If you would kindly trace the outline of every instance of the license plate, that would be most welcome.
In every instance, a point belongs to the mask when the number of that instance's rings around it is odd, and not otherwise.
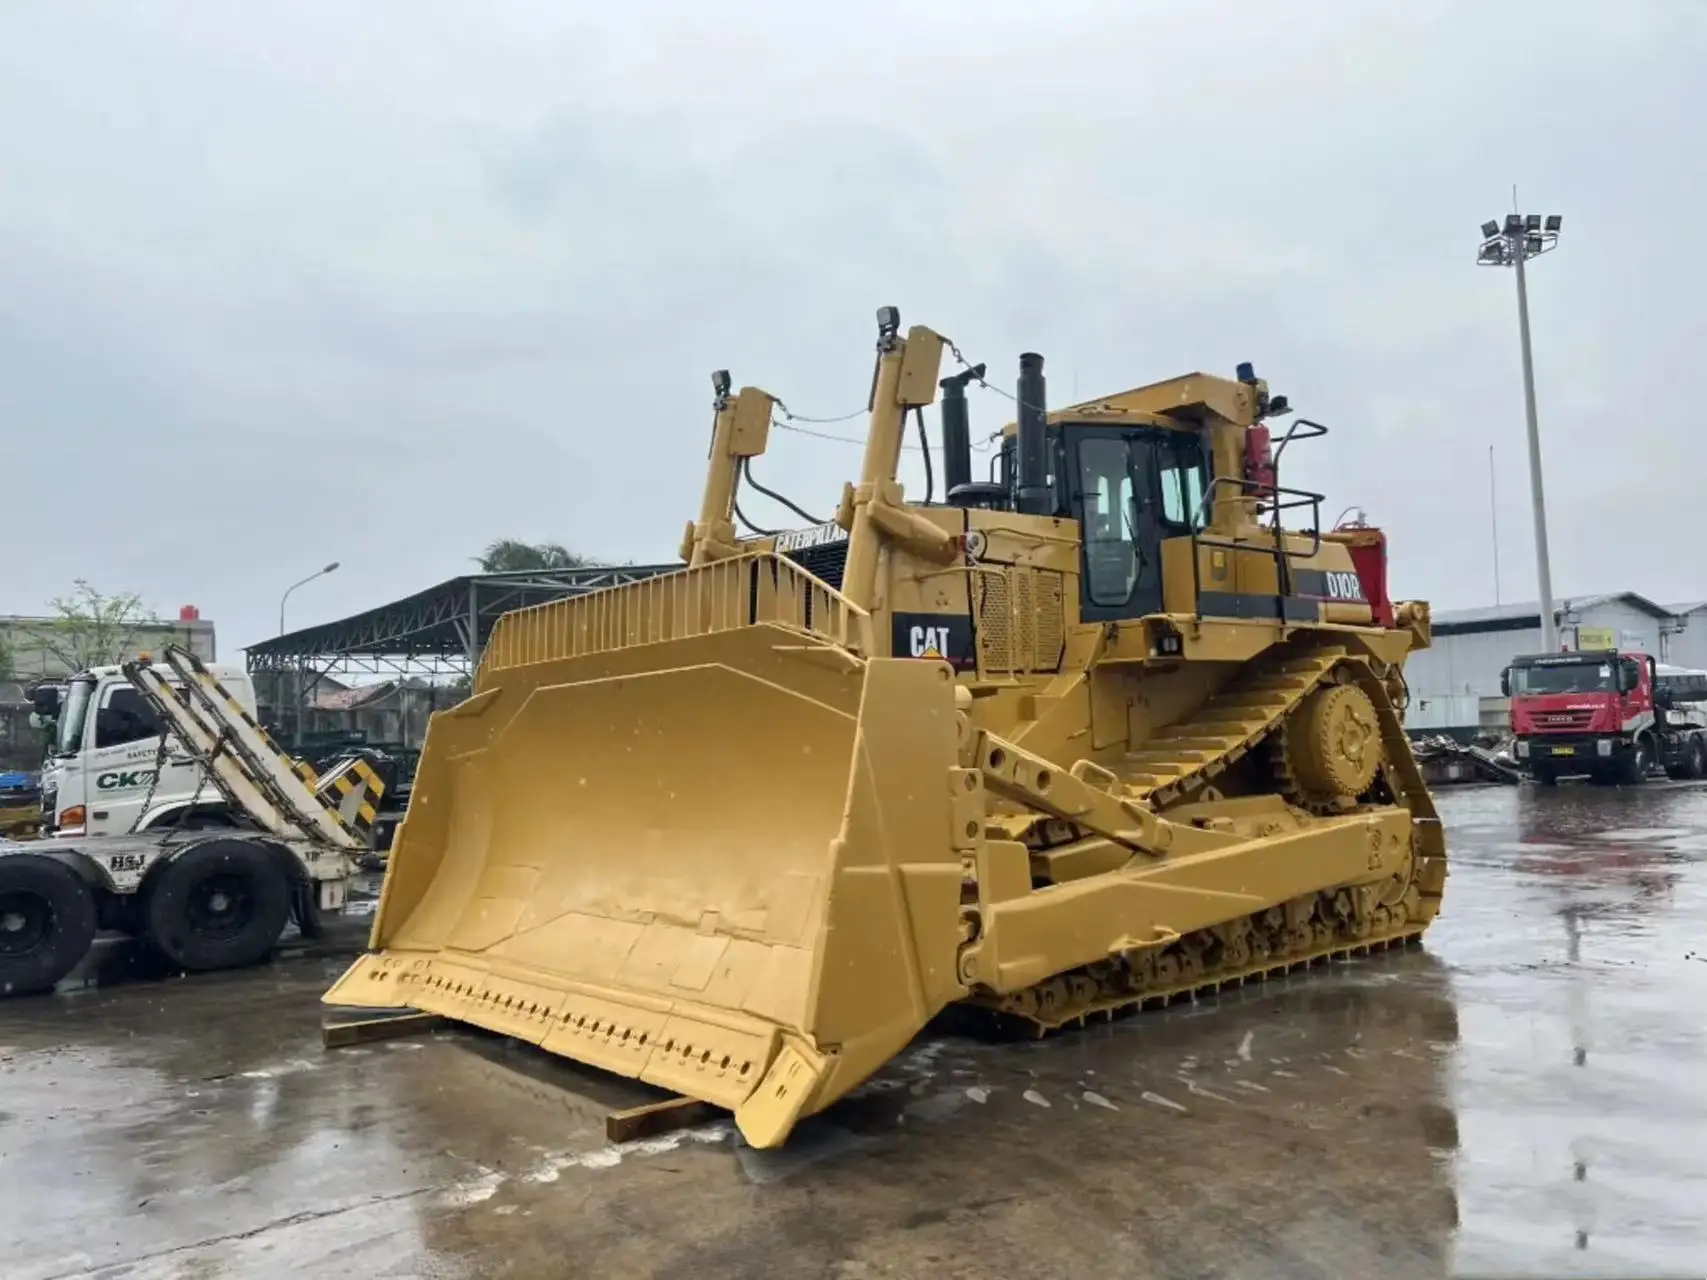
[[[1557,746],[1552,748],[1552,754],[1556,756],[1570,756],[1575,754],[1575,748],[1567,746]]]

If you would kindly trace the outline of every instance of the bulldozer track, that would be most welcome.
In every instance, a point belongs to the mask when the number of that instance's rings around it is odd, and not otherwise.
[[[1140,771],[1120,774],[1127,787],[1161,811],[1194,795],[1230,766],[1266,742],[1276,747],[1267,760],[1275,789],[1293,803],[1315,813],[1389,807],[1353,803],[1327,804],[1303,795],[1286,766],[1285,723],[1311,692],[1332,682],[1355,684],[1371,697],[1384,749],[1374,790],[1412,813],[1412,852],[1403,871],[1384,883],[1325,889],[1175,940],[1168,945],[1062,974],[1014,994],[975,996],[969,1003],[1005,1027],[1039,1035],[1201,996],[1330,962],[1417,943],[1439,910],[1446,872],[1444,841],[1437,813],[1411,752],[1384,676],[1365,659],[1333,644],[1281,650],[1209,700],[1198,714],[1170,727],[1125,758]]]
[[[1332,645],[1280,650],[1268,659],[1257,661],[1226,688],[1206,701],[1196,714],[1166,728],[1126,756],[1118,773],[1137,799],[1148,801],[1159,809],[1188,798],[1272,736],[1309,693],[1319,688],[1348,656],[1344,646]]]
[[[1239,964],[1228,963],[1171,981],[1153,981],[1135,989],[1119,989],[1120,977],[1083,970],[1058,977],[1010,997],[974,1003],[995,1017],[999,1026],[1040,1037],[1098,1020],[1111,1020],[1128,1014],[1213,995],[1229,987],[1238,987],[1338,960],[1345,960],[1419,943],[1429,921],[1407,914],[1380,932],[1372,928],[1365,936],[1322,936],[1319,925],[1309,925],[1309,942]],[[1191,966],[1185,958],[1210,942],[1194,934],[1161,951],[1155,958],[1158,968],[1170,962],[1179,969]],[[1303,905],[1316,906],[1314,899],[1332,897],[1326,894],[1308,896],[1244,919],[1254,929],[1265,915]]]

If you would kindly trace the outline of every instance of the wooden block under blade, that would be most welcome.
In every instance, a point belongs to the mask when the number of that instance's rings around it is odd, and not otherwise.
[[[322,1022],[322,1040],[324,1049],[347,1047],[408,1036],[434,1029],[444,1021],[438,1014],[411,1011],[403,1013],[376,1017]]]
[[[688,1097],[676,1097],[653,1103],[608,1113],[606,1119],[607,1141],[621,1143],[693,1126],[726,1113],[712,1104]]]

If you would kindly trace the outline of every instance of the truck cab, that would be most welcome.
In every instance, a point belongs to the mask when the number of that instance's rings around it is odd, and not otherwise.
[[[80,671],[60,685],[40,687],[36,694],[36,717],[49,729],[51,746],[42,774],[42,834],[70,837],[122,834],[166,827],[232,827],[242,825],[215,785],[175,739],[167,739],[150,704],[116,665]],[[252,717],[256,704],[252,681],[241,667],[217,666],[209,668]]]
[[[1565,776],[1586,775],[1596,782],[1639,783],[1660,766],[1674,779],[1707,775],[1707,717],[1701,706],[1707,695],[1707,674],[1663,666],[1648,653],[1607,650],[1521,656],[1502,675],[1502,690],[1509,698],[1515,757],[1528,774],[1545,786]]]

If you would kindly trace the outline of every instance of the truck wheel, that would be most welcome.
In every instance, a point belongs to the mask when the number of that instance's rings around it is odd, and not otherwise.
[[[255,844],[237,840],[217,840],[191,847],[163,867],[147,889],[143,915],[146,938],[175,964],[192,971],[234,968],[255,963],[271,952],[289,917],[290,887],[286,877],[269,855]]]
[[[1644,781],[1648,773],[1650,761],[1649,744],[1647,738],[1638,738],[1625,758],[1618,773],[1618,782],[1624,785],[1635,785]]]
[[[1687,777],[1695,779],[1700,779],[1707,775],[1707,745],[1700,736],[1694,736],[1690,740],[1687,750]]]
[[[87,955],[97,930],[95,899],[87,884],[71,868],[51,859],[30,853],[0,857],[0,997],[50,990]]]

